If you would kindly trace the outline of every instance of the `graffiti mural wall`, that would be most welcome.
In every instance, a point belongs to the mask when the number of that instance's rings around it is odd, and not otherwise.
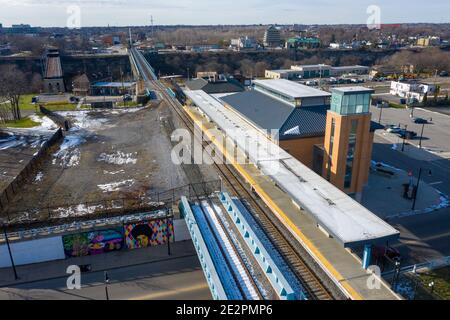
[[[168,234],[172,243],[174,240],[173,223],[173,219],[168,219],[169,231],[167,231],[166,219],[160,219],[162,220],[157,220],[125,225],[124,228],[124,233],[127,249],[135,249],[166,244],[168,236]]]
[[[63,236],[63,243],[66,256],[71,257],[78,257],[92,255],[96,255],[108,252],[121,250],[123,247],[123,239],[122,228],[118,228],[114,229],[106,230],[77,234]]]

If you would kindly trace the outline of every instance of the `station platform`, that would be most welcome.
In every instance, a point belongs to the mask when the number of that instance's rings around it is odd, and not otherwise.
[[[232,163],[235,168],[278,218],[283,222],[286,227],[303,246],[325,272],[345,294],[351,300],[398,300],[402,298],[391,290],[388,284],[363,268],[360,259],[353,254],[340,243],[322,231],[314,220],[308,213],[297,206],[289,195],[278,187],[269,176],[264,174],[253,164],[247,164],[235,163],[235,159],[244,159],[248,157],[238,149],[233,151],[237,154],[231,155],[219,144],[215,141],[214,137],[210,137],[219,151]],[[196,107],[184,106],[185,110],[207,136],[209,130],[217,128],[215,124],[207,119]],[[374,277],[379,281],[377,286]]]

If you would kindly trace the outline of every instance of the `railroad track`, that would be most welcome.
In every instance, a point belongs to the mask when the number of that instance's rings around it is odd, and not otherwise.
[[[289,232],[279,219],[257,199],[253,192],[249,190],[242,178],[228,165],[214,163],[232,195],[245,200],[247,206],[250,206],[249,211],[255,213],[255,219],[268,236],[273,245],[284,259],[305,289],[307,298],[313,300],[331,300],[335,299],[332,293],[327,289],[323,283],[311,269],[299,253],[295,246],[288,240],[286,236]],[[150,82],[159,89],[162,95],[177,114],[181,120],[189,130],[193,131],[194,122],[184,111],[181,105],[168,94],[164,85],[155,80]],[[294,238],[290,240],[296,241]]]

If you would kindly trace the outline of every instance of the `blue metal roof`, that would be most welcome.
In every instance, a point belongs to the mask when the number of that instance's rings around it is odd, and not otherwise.
[[[280,129],[279,139],[283,140],[304,137],[325,136],[327,112],[330,107],[328,104],[323,106],[303,107],[296,108],[291,114]]]
[[[222,97],[221,100],[232,107],[243,116],[261,128],[267,130],[280,129],[294,109],[294,107],[255,90],[253,90]]]
[[[91,85],[94,87],[115,87],[119,88],[124,87],[130,87],[136,84],[133,82],[98,82]]]

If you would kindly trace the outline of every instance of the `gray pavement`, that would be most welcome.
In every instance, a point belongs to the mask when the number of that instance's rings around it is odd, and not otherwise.
[[[105,299],[104,271],[108,271],[111,282],[108,288],[111,299],[211,299],[210,292],[191,241],[173,243],[171,247],[172,254],[168,257],[167,246],[162,246],[130,251],[124,251],[94,256],[70,259],[18,267],[19,280],[15,282],[11,268],[0,269],[0,300],[7,299],[50,299],[54,300],[77,299]],[[82,274],[81,282],[82,286],[81,290],[68,290],[66,285],[67,277],[66,270],[68,265],[91,264],[92,272]]]
[[[390,219],[389,223],[399,230],[401,233],[400,243],[393,245],[398,248],[402,254],[404,265],[419,263],[450,256],[450,207],[429,213]],[[383,136],[377,135],[376,134],[372,157],[374,161],[382,162],[400,169],[407,171],[412,171],[416,178],[421,167],[423,170],[422,181],[445,194],[450,195],[450,159],[442,158],[434,155],[430,158],[425,154],[418,156],[409,152],[401,152],[401,148],[393,149],[392,143]],[[422,192],[419,189],[419,198]],[[422,149],[418,152],[424,152]],[[428,174],[431,169],[431,175]]]
[[[450,116],[424,109],[416,108],[413,113],[414,117],[420,117],[428,120],[432,119],[430,124],[425,125],[422,144],[423,148],[436,154],[441,157],[450,158]],[[401,124],[401,126],[407,125],[409,130],[415,131],[420,136],[422,128],[422,125],[413,123],[410,118],[411,110],[404,109],[384,108],[382,111],[381,123],[384,125],[391,124],[397,125]],[[372,117],[374,121],[378,122],[381,109],[371,107]],[[415,139],[408,141],[410,143],[417,146],[419,145],[419,136]],[[401,143],[403,140],[397,137],[397,143]]]

